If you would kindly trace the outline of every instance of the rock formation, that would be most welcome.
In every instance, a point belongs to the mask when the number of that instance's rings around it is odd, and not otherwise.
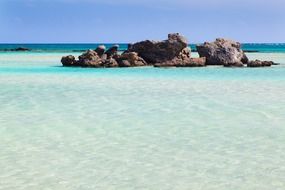
[[[151,41],[149,40],[138,42],[134,44],[129,44],[127,50],[121,54],[118,52],[119,46],[115,45],[108,49],[104,46],[99,46],[94,50],[89,50],[79,56],[77,61],[74,56],[71,55],[63,57],[61,61],[63,66],[92,67],[102,68],[117,67],[133,67],[144,66],[167,67],[202,67],[208,65],[222,65],[226,67],[243,67],[246,63],[248,67],[261,67],[274,65],[274,63],[270,61],[261,61],[257,60],[253,61],[249,61],[249,60],[241,48],[241,44],[237,42],[220,38],[216,39],[216,41],[210,43],[208,42],[197,46],[197,50],[200,58],[191,58],[191,50],[185,37],[184,37],[177,33],[167,35],[169,39],[162,41]]]
[[[118,52],[119,45],[115,45],[107,50],[105,46],[99,46],[94,50],[89,50],[81,55],[77,61],[73,56],[70,55],[62,58],[62,62],[63,66],[69,66],[92,67],[131,67],[153,65],[163,67],[173,66],[178,67],[184,67],[205,66],[205,58],[197,58],[195,59],[191,58],[191,50],[188,46],[187,39],[177,33],[173,34],[169,34],[167,40],[157,42],[148,40],[136,43],[128,46],[128,48],[121,56]]]
[[[223,38],[219,38],[214,42],[210,42],[212,43],[206,42],[201,45],[197,45],[197,50],[201,58],[202,57],[206,57],[206,64],[209,65],[223,65],[228,67],[235,66],[240,67],[247,63],[248,59],[244,52],[241,50],[241,46],[240,43],[231,40],[221,39]]]
[[[119,46],[115,45],[107,50],[108,51],[104,51],[106,50],[105,46],[99,46],[94,50],[89,50],[78,57],[77,61],[74,56],[71,55],[63,57],[62,58],[61,63],[62,61],[63,66],[84,67],[106,68],[115,67],[127,67],[144,66],[148,64],[140,57],[134,52],[128,52],[124,53],[121,55],[119,55],[118,50]]]

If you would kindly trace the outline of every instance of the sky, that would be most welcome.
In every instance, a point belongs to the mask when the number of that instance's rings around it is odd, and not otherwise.
[[[168,33],[178,32],[186,36],[190,43],[198,43],[206,41],[212,41],[218,37],[230,38],[241,42],[256,43],[254,42],[267,43],[285,43],[285,0],[139,0],[30,0],[0,0],[0,43],[118,43],[123,42],[128,43],[147,39],[162,40],[166,38]]]

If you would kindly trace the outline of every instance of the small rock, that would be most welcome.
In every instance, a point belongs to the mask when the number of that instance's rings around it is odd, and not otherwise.
[[[273,63],[275,62],[269,61],[265,61],[256,60],[252,61],[249,61],[247,65],[249,67],[269,67],[275,64]]]
[[[70,55],[62,57],[61,62],[63,65],[64,66],[76,66],[76,61],[74,56]]]
[[[23,47],[19,47],[15,49],[12,49],[12,51],[30,51],[31,49]]]

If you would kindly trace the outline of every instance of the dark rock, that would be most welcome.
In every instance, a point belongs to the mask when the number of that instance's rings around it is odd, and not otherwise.
[[[159,41],[159,42],[147,40],[130,45],[128,51],[131,52],[137,52],[139,56],[143,58],[146,62],[150,64],[161,63],[165,62],[170,61],[179,56],[183,49],[187,48],[188,44],[186,38],[176,33],[177,34],[170,34],[168,35],[168,39],[164,41]],[[188,55],[190,58],[190,52],[192,51],[188,51],[189,55]]]
[[[265,61],[256,60],[252,61],[249,61],[247,65],[249,67],[269,67],[275,64],[273,63],[275,62],[269,61]]]
[[[23,47],[19,47],[15,49],[12,49],[12,51],[30,51],[31,49]]]
[[[117,55],[118,53],[118,51],[119,45],[115,45],[113,46],[106,51],[105,54],[107,55],[107,59],[112,58],[112,57]]]
[[[99,56],[101,57],[105,52],[106,51],[106,47],[103,45],[98,46],[95,50],[95,51],[98,55]]]
[[[243,64],[247,64],[249,61],[249,60],[245,53],[243,53],[243,57],[242,57],[241,61]]]
[[[248,62],[248,58],[247,57],[241,49],[241,44],[237,42],[220,38],[219,38],[214,42],[210,43],[206,42],[202,45],[197,45],[197,50],[201,58],[202,57],[206,57],[206,64],[209,65],[223,65],[228,67],[233,66],[237,66],[239,67]]]
[[[124,53],[120,56],[117,58],[118,63],[120,67],[131,67],[142,66],[146,66],[147,64],[143,58],[139,57],[137,53],[135,52],[126,52]]]
[[[65,66],[76,66],[77,64],[74,56],[70,55],[62,57],[61,61],[64,67]]]

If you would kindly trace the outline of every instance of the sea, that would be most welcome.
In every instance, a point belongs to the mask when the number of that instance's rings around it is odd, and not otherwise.
[[[271,60],[280,64],[265,68],[226,68],[218,66],[211,66],[203,68],[155,68],[151,67],[98,69],[90,68],[64,68],[60,62],[62,56],[71,54],[77,56],[85,50],[95,48],[100,44],[0,44],[0,190],[258,190],[285,190],[285,44],[242,44],[250,59]],[[18,47],[32,48],[27,52],[8,51]],[[193,50],[192,57],[199,57],[195,50],[195,45],[191,45]],[[119,44],[121,52],[127,48],[127,44]],[[113,44],[105,44],[108,48]]]

